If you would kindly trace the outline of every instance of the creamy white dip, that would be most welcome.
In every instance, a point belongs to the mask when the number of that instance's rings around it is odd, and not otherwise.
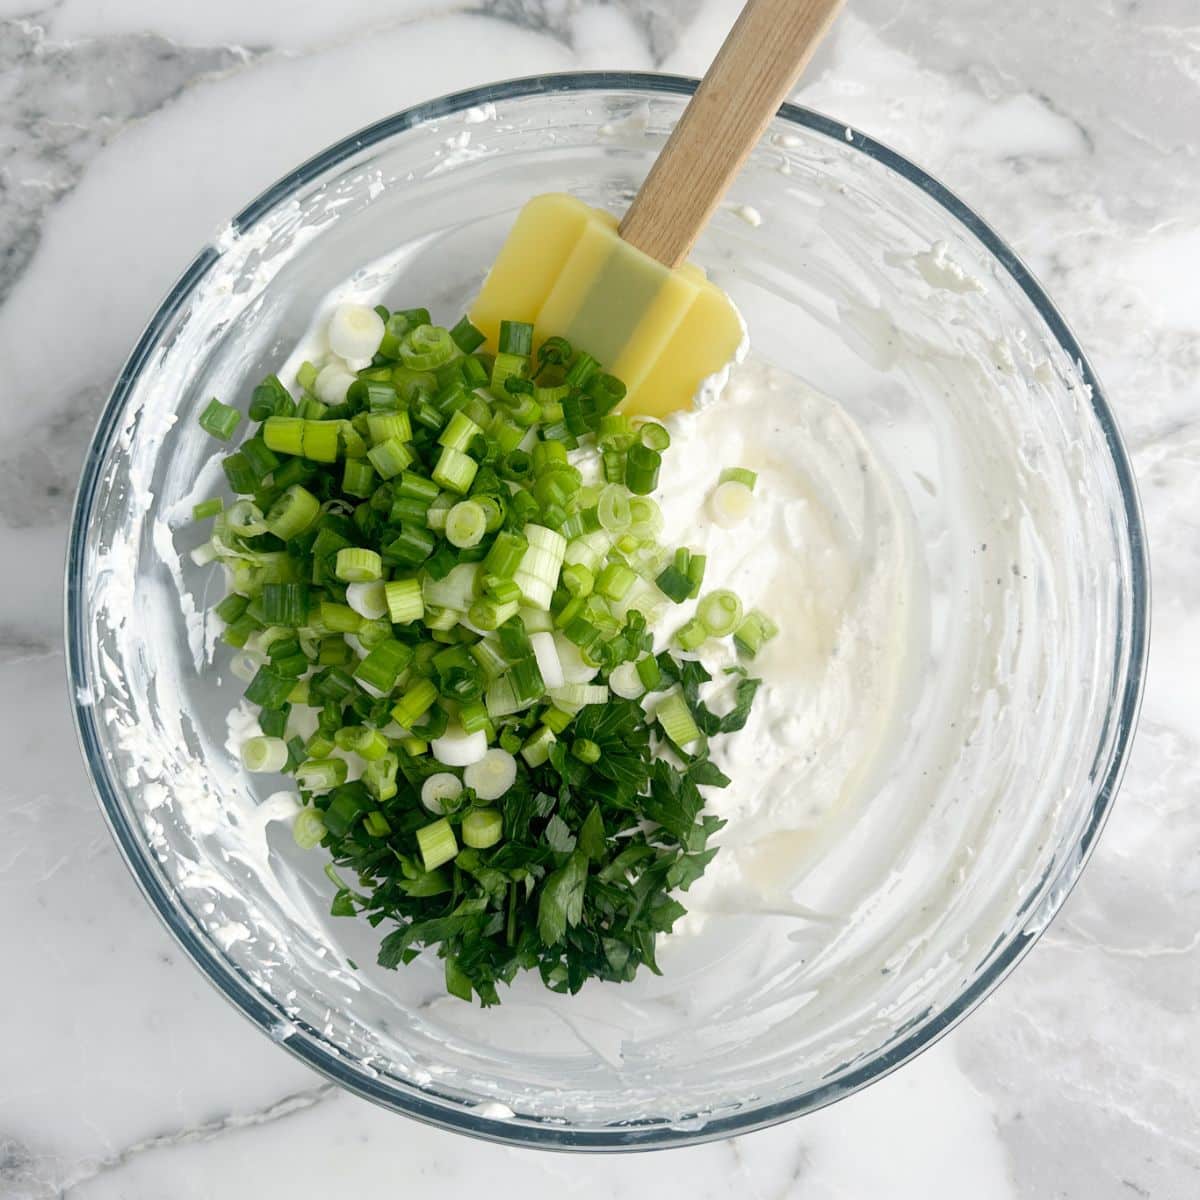
[[[847,413],[793,376],[750,358],[734,368],[723,396],[696,411],[671,417],[672,446],[665,456],[660,491],[666,545],[685,544],[708,556],[706,584],[734,589],[747,609],[759,607],[776,621],[781,631],[748,666],[764,681],[744,730],[712,739],[713,758],[732,780],[728,789],[708,789],[708,808],[729,822],[717,839],[722,849],[683,901],[693,914],[680,928],[694,931],[707,911],[789,911],[791,889],[832,824],[869,781],[896,722],[908,652],[912,649],[914,592],[918,584],[907,503]],[[759,473],[752,508],[744,522],[725,529],[711,519],[708,501],[722,468],[741,465]],[[717,712],[734,681],[723,670],[739,662],[729,639],[709,641],[699,655],[714,677],[708,699]],[[670,608],[665,634],[691,615],[694,604]]]

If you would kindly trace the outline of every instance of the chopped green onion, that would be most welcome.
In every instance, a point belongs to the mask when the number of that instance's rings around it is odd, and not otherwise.
[[[779,634],[778,626],[768,616],[757,609],[752,609],[744,618],[734,634],[734,644],[739,652],[751,658],[755,657],[766,643]]]
[[[304,432],[308,423],[299,417],[281,416],[269,416],[262,425],[261,434],[268,448],[277,453],[292,455],[302,454]]]
[[[631,524],[629,532],[636,537],[649,540],[656,538],[661,534],[663,527],[663,520],[661,512],[656,502],[648,498],[636,496],[630,499]]]
[[[460,452],[465,452],[470,446],[475,437],[482,433],[482,429],[462,411],[455,411],[437,439],[439,445]]]
[[[327,791],[344,783],[348,773],[347,763],[341,758],[323,758],[321,759],[309,759],[296,768],[295,777],[301,787],[309,791]]]
[[[215,606],[214,610],[219,618],[227,623],[231,623],[239,619],[244,614],[249,603],[249,598],[232,592]]]
[[[437,698],[437,689],[433,683],[426,679],[419,679],[403,695],[399,701],[391,710],[392,717],[401,728],[411,729],[432,706]]]
[[[234,492],[241,494],[251,494],[258,488],[259,479],[245,455],[240,452],[235,452],[223,458],[222,467],[231,488]]]
[[[493,808],[473,809],[467,814],[462,823],[462,834],[464,845],[477,849],[486,849],[496,844],[501,840],[503,831],[503,819],[501,813]]]
[[[368,414],[367,419],[368,433],[373,446],[393,439],[402,443],[410,442],[412,435],[411,425],[407,412],[373,412]]]
[[[422,618],[424,614],[424,603],[420,581],[414,577],[388,581],[384,586],[387,609],[391,622],[395,624],[409,624]]]
[[[492,731],[490,720],[487,714],[486,706],[481,700],[477,700],[461,704],[459,712],[459,722],[465,733],[484,732],[489,738]]]
[[[356,635],[359,642],[364,648],[369,650],[380,643],[389,639],[392,635],[391,624],[385,619],[366,619],[362,624]],[[347,588],[355,586],[363,585],[352,585]]]
[[[215,517],[223,511],[224,505],[222,498],[216,497],[199,503],[193,506],[192,515],[193,520],[198,521]]]
[[[305,360],[297,370],[297,382],[304,391],[313,392],[319,372],[318,368],[311,362]]]
[[[677,630],[675,637],[678,644],[683,650],[691,652],[699,649],[709,637],[709,632],[705,624],[697,618],[691,618]]]
[[[375,579],[348,583],[346,590],[346,605],[368,621],[377,621],[390,614],[386,596],[386,586],[382,579]]]
[[[710,593],[701,599],[697,607],[697,618],[710,636],[722,637],[734,632],[741,623],[743,610],[740,598],[730,590],[721,589]]]
[[[563,567],[561,574],[561,584],[574,596],[589,596],[593,590],[595,582],[592,572],[586,567],[580,564],[571,564]]]
[[[556,735],[550,727],[543,725],[522,745],[520,752],[522,757],[530,768],[536,768],[548,761],[550,748],[556,740]]]
[[[448,725],[446,730],[441,736],[431,739],[430,748],[434,758],[444,765],[457,768],[467,767],[481,760],[487,752],[487,735],[481,727],[469,732],[460,726]]]
[[[409,332],[400,344],[399,351],[401,359],[410,370],[429,371],[449,361],[459,353],[448,330],[428,324],[421,324]]]
[[[655,711],[655,717],[667,738],[678,747],[685,748],[700,738],[701,734],[682,694],[676,690],[666,694]]]
[[[653,422],[647,422],[638,431],[638,438],[643,446],[660,454],[669,448],[671,441],[669,432],[663,425]]]
[[[616,695],[626,699],[636,699],[643,695],[647,689],[640,676],[636,665],[632,662],[623,662],[613,669],[608,678],[608,685],[611,691]]]
[[[248,409],[251,420],[261,422],[273,415],[290,416],[295,412],[295,401],[276,375],[272,374],[268,376],[254,388]]]
[[[601,748],[596,742],[589,739],[577,738],[571,743],[571,754],[582,763],[591,764],[598,762],[601,756]]]
[[[570,725],[574,718],[574,712],[569,712],[560,708],[549,708],[541,717],[542,724],[554,734],[560,734]]]
[[[448,820],[443,818],[416,830],[416,836],[425,872],[432,871],[454,859],[459,851],[453,830]]]
[[[349,606],[335,602],[322,600],[319,607],[319,618],[322,624],[331,632],[345,633],[353,633],[358,631],[362,624],[362,617]]]
[[[309,590],[307,584],[297,583],[264,583],[261,595],[265,623],[272,625],[298,627],[307,623],[309,604]]]
[[[560,688],[550,689],[548,693],[557,709],[573,714],[589,705],[606,703],[610,695],[607,687],[599,685],[577,684],[569,683]]]
[[[366,582],[380,579],[382,575],[382,560],[379,554],[373,550],[357,548],[343,548],[337,552],[335,564],[335,574],[338,579],[348,583]]]
[[[532,354],[533,325],[528,323],[502,320],[499,327],[498,348],[501,354],[512,354],[526,357]]]
[[[661,465],[661,456],[658,452],[636,442],[626,453],[625,484],[629,491],[640,496],[648,495],[656,489]]]
[[[469,355],[486,341],[485,336],[465,315],[450,331],[450,337],[461,352],[465,355]]]
[[[385,479],[391,479],[405,471],[414,462],[414,456],[409,447],[394,436],[371,447],[366,455],[374,469]]]
[[[478,545],[482,540],[487,526],[487,515],[482,505],[470,500],[460,502],[448,511],[446,519],[445,536],[451,544],[461,549],[468,549]]]
[[[500,798],[512,787],[516,777],[516,762],[512,754],[500,749],[492,749],[487,751],[481,760],[468,766],[464,772],[463,781],[466,787],[471,788],[480,800],[495,800]]]
[[[625,532],[629,528],[632,518],[628,494],[625,488],[616,483],[611,483],[601,491],[597,507],[597,515],[600,526],[611,533],[618,534]]]
[[[365,763],[361,779],[369,792],[378,802],[384,802],[396,796],[398,789],[396,777],[399,768],[398,757],[389,751],[377,759]]]
[[[714,522],[724,528],[730,528],[738,524],[748,516],[753,504],[753,493],[751,487],[741,480],[730,480],[719,484],[710,497],[709,508]]]
[[[681,571],[674,563],[667,566],[655,579],[655,583],[659,590],[676,604],[682,603],[691,597],[692,582],[686,572],[686,568]]]
[[[529,544],[513,577],[520,588],[525,602],[534,608],[549,609],[554,590],[557,585],[566,550],[566,541],[561,535],[546,527],[531,523],[524,528],[524,536]]]
[[[435,538],[428,530],[413,526],[402,526],[400,533],[384,547],[383,554],[385,558],[401,566],[416,567],[427,559],[435,548]]]
[[[459,494],[464,494],[469,490],[478,470],[478,465],[470,456],[446,445],[442,451],[437,463],[432,472],[432,479],[446,489]]]
[[[687,576],[690,584],[689,597],[694,598],[698,595],[703,582],[707,563],[707,555],[693,554],[687,564]]]
[[[214,398],[208,404],[199,417],[199,424],[206,432],[222,441],[229,441],[242,418],[242,414],[236,409]]]
[[[523,377],[528,373],[529,362],[527,356],[505,353],[500,353],[496,357],[492,365],[490,380],[490,386],[493,392],[499,392],[503,390],[505,381],[511,377]]]
[[[373,466],[358,459],[347,459],[344,465],[342,489],[345,494],[367,500],[374,493],[376,476]]]
[[[389,835],[392,831],[391,826],[382,812],[378,811],[373,811],[366,814],[364,818],[364,828],[371,836],[383,838]]]
[[[302,421],[302,453],[304,457],[313,461],[331,463],[336,461],[340,447],[339,434],[339,422],[326,420],[306,420]]]
[[[280,465],[280,460],[265,443],[261,437],[256,436],[243,443],[239,451],[246,459],[257,478],[261,481]]]
[[[607,599],[620,602],[629,592],[638,578],[636,572],[624,563],[610,561],[601,571],[595,582],[595,591]]]
[[[439,772],[429,776],[423,781],[420,792],[421,801],[426,810],[436,815],[444,815],[449,805],[452,809],[464,790],[462,782],[458,776],[449,772]]]
[[[355,677],[383,693],[389,692],[395,685],[400,674],[412,661],[414,652],[407,644],[389,638],[373,646],[355,669]]]
[[[377,761],[388,752],[388,740],[378,730],[364,726],[344,726],[335,733],[335,746],[347,752],[353,752],[368,761]]]
[[[753,492],[757,481],[757,473],[746,468],[740,467],[722,469],[719,478],[719,485],[731,482],[741,483]]]
[[[586,352],[580,351],[571,364],[566,374],[565,382],[573,387],[583,387],[593,375],[599,371],[600,367],[596,359]]]
[[[266,528],[275,536],[286,541],[305,531],[319,517],[320,503],[314,495],[299,484],[294,484],[286,489],[274,502],[267,512],[265,519]]]
[[[587,394],[593,403],[598,414],[605,414],[618,405],[626,396],[627,389],[625,383],[614,376],[602,373],[588,380],[586,387]]]
[[[283,770],[288,760],[288,750],[286,742],[279,736],[250,737],[241,747],[241,755],[242,763],[248,771],[259,773],[276,773]]]
[[[410,471],[404,471],[393,485],[395,496],[399,498],[409,498],[424,501],[427,506],[437,499],[439,495],[439,486],[431,480]]]
[[[325,823],[319,811],[311,808],[303,808],[297,813],[293,822],[292,831],[295,844],[301,849],[312,849],[319,845],[328,832]]]

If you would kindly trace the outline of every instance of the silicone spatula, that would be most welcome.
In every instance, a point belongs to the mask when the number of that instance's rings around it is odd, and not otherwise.
[[[494,348],[501,319],[534,323],[540,337],[559,335],[591,353],[628,386],[623,411],[657,416],[688,407],[701,382],[731,360],[742,337],[740,321],[728,298],[686,259],[696,240],[831,23],[844,0],[749,0],[622,220],[564,193],[536,196],[523,207],[469,314]]]

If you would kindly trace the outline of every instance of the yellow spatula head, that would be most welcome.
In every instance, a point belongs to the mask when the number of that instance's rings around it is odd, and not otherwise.
[[[469,315],[494,350],[501,320],[532,322],[539,338],[562,335],[578,349],[586,350],[627,385],[624,412],[658,417],[690,406],[702,381],[732,360],[742,337],[741,324],[729,298],[690,263],[673,271],[619,238],[616,218],[566,194],[546,194],[530,200],[521,211]]]

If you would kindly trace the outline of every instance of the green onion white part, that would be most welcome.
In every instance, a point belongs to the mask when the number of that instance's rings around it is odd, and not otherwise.
[[[318,401],[328,406],[335,406],[344,403],[349,389],[356,381],[357,376],[341,362],[331,362],[320,370],[314,382],[313,391]]]
[[[463,776],[465,786],[474,790],[478,798],[484,800],[496,800],[502,797],[513,784],[516,777],[516,761],[513,755],[501,749],[493,749],[487,751],[481,760],[467,767]]]
[[[531,523],[523,531],[528,547],[513,577],[520,590],[524,602],[536,608],[549,609],[563,563],[567,545],[566,540],[553,530]]]
[[[281,738],[261,736],[248,739],[241,747],[241,756],[243,764],[248,771],[260,773],[276,773],[282,771],[288,759],[288,746]]]
[[[332,315],[328,328],[329,343],[333,353],[347,360],[371,359],[378,350],[383,339],[385,331],[384,321],[375,310],[364,305],[348,303],[339,305]]]
[[[326,828],[324,820],[319,812],[310,808],[302,808],[295,816],[292,829],[294,841],[300,849],[311,849],[318,845],[326,834]]]
[[[389,608],[386,597],[385,584],[381,579],[361,582],[351,582],[346,589],[346,604],[354,611],[367,620],[376,620],[388,616]]]
[[[423,781],[420,794],[423,806],[430,812],[436,815],[443,815],[446,804],[457,799],[463,791],[463,784],[459,777],[448,771],[431,775]]]
[[[637,671],[636,665],[630,661],[619,665],[610,673],[608,681],[609,687],[613,694],[626,699],[637,699],[644,695],[646,690]]]
[[[460,726],[450,724],[444,734],[431,740],[430,748],[434,758],[444,765],[454,767],[466,767],[481,761],[488,752],[488,741],[486,735],[482,730],[467,734]]]
[[[552,633],[545,631],[530,633],[530,641],[542,679],[547,689],[551,689],[562,686],[565,682],[564,672],[558,648]]]
[[[585,661],[578,647],[559,634],[554,634],[553,641],[557,651],[564,683],[569,685],[590,683],[599,672],[598,666]]]
[[[731,528],[739,524],[747,518],[753,505],[753,492],[745,483],[738,480],[730,480],[719,484],[710,497],[708,507],[714,522],[724,528]]]

